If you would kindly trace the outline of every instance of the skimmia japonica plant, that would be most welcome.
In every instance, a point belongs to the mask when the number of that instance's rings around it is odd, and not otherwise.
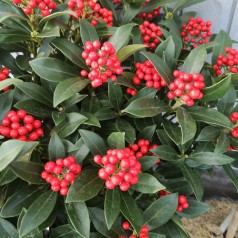
[[[41,238],[45,237],[54,238],[62,237],[71,238],[148,238],[175,238],[190,237],[181,224],[181,218],[194,218],[207,212],[211,207],[202,202],[204,191],[201,175],[208,172],[212,174],[214,166],[221,166],[238,189],[238,177],[235,172],[238,143],[238,111],[236,91],[238,84],[238,51],[233,48],[229,35],[222,30],[217,35],[211,32],[212,22],[208,19],[202,19],[193,12],[181,13],[183,8],[202,1],[178,0],[67,0],[0,0],[0,192],[0,238]]]

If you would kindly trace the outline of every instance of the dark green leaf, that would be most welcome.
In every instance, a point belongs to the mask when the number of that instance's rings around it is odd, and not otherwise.
[[[211,141],[216,140],[221,132],[221,129],[216,127],[211,126],[207,126],[203,128],[200,133],[196,140],[197,141]]]
[[[36,228],[44,221],[47,219],[53,210],[56,203],[57,197],[57,193],[56,193],[52,191],[48,191],[44,193],[38,198],[38,199],[33,202],[22,219],[22,220],[19,232],[21,237],[27,234]]]
[[[111,81],[108,81],[108,96],[109,100],[115,109],[118,111],[120,110],[123,100],[123,95],[122,90],[120,86]]]
[[[145,210],[143,214],[144,220],[144,225],[150,226],[149,227],[149,229],[152,230],[164,224],[169,220],[170,220],[176,211],[178,203],[178,195],[176,194],[170,194],[172,195],[167,195],[159,199],[154,202]]]
[[[47,38],[60,36],[60,30],[59,26],[56,25],[52,22],[47,22],[44,26],[41,32],[41,33],[38,34],[37,37],[42,38]]]
[[[65,205],[68,216],[71,223],[76,232],[80,234],[81,237],[85,238],[89,238],[90,228],[90,222],[88,210],[86,204],[83,202],[75,202],[73,203],[66,203]]]
[[[217,140],[216,146],[214,152],[217,153],[223,153],[227,152],[228,149],[231,143],[230,144],[230,140],[228,136],[226,135],[228,134],[222,133],[221,133]]]
[[[181,127],[182,137],[182,139],[181,143],[184,144],[190,140],[195,136],[197,127],[196,124],[196,123],[193,118],[190,114],[185,108],[181,107],[179,108],[178,108],[176,113],[178,120],[179,123]]]
[[[1,28],[0,31],[0,42],[3,43],[7,44],[16,43],[24,41],[30,40],[31,37],[30,34],[23,31],[16,30],[12,29],[7,29]]]
[[[175,144],[179,145],[181,142],[182,136],[180,128],[173,123],[169,121],[165,121],[163,122],[163,126],[165,130],[165,131],[171,140],[173,140]]]
[[[11,109],[13,100],[13,91],[7,91],[7,92],[0,94],[0,102],[1,100],[0,107],[0,120],[1,120],[6,116],[7,112]]]
[[[153,194],[161,190],[165,189],[165,187],[153,176],[149,174],[145,173],[142,173],[138,175],[139,180],[137,184],[133,185],[133,187],[132,188],[139,192],[149,194]]]
[[[111,133],[107,140],[108,142],[108,143],[112,149],[124,149],[125,147],[125,132],[121,133],[122,132],[114,132],[112,133]]]
[[[158,160],[158,157],[156,156],[147,156],[140,158],[138,161],[141,163],[142,167],[142,171],[145,171],[154,166]]]
[[[64,158],[65,156],[65,149],[62,141],[59,137],[57,133],[55,133],[51,136],[48,148],[48,150],[51,160],[56,160],[58,158]]]
[[[96,196],[100,190],[101,190],[104,183],[104,181],[99,178],[98,175],[98,170],[93,169],[89,170],[85,170],[81,172],[79,176],[78,175],[74,182],[71,186],[68,193],[66,201],[67,203],[74,202],[86,201]]]
[[[65,224],[67,225],[58,226],[54,229],[52,231],[49,238],[64,238],[68,237],[73,238],[81,238],[81,236],[79,236],[79,234],[74,231],[69,224]]]
[[[105,218],[108,229],[111,229],[111,227],[117,218],[120,212],[121,202],[120,194],[118,188],[116,188],[112,190],[107,190],[106,193],[104,203],[104,210]]]
[[[87,20],[81,18],[80,21],[80,32],[83,44],[85,44],[85,42],[90,41],[92,42],[96,40],[99,40],[99,38],[95,29]]]
[[[0,90],[1,90],[11,85],[17,85],[17,84],[22,82],[22,80],[14,78],[9,78],[7,79],[6,79],[0,82]]]
[[[141,49],[145,48],[145,45],[141,44],[134,44],[132,45],[128,45],[120,49],[117,53],[118,60],[121,62],[125,60],[132,55],[137,51]]]
[[[12,171],[11,169],[7,167],[6,169],[5,167],[5,169],[1,171],[0,176],[0,186],[6,185],[6,184],[10,183],[16,179],[17,177]]]
[[[8,221],[0,217],[0,233],[2,237],[3,238],[19,238],[18,232],[17,231],[15,227]]]
[[[138,136],[137,138],[140,139],[150,140],[151,141],[153,137],[154,133],[156,129],[156,125],[151,125],[153,126],[149,126],[145,128],[144,128]]]
[[[151,150],[150,151],[157,155],[160,159],[168,161],[176,161],[174,160],[178,159],[178,155],[176,151],[171,147],[167,145],[161,145],[156,148]]]
[[[99,110],[95,113],[95,115],[99,121],[109,120],[112,119],[116,118],[116,112],[114,110],[107,108],[103,108]]]
[[[87,117],[87,119],[84,123],[84,124],[98,127],[100,128],[101,126],[99,121],[95,115],[87,112],[80,112],[80,114],[81,114],[86,117]]]
[[[229,177],[234,185],[237,191],[238,191],[238,177],[237,172],[236,172],[232,169],[231,165],[226,164],[228,165],[223,165],[223,169],[224,169],[226,173]]]

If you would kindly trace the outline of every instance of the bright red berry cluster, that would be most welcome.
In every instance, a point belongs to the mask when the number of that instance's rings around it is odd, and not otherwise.
[[[115,49],[113,45],[112,44],[108,42],[104,42],[103,45],[97,40],[93,42],[88,41],[84,45],[84,49],[85,49],[82,54],[83,59],[84,58],[87,65],[90,66],[91,70],[89,73],[85,70],[81,70],[81,76],[86,77],[88,77],[91,81],[92,87],[97,87],[101,85],[105,82],[110,78],[112,81],[116,81],[116,75],[118,75],[122,74],[123,70],[117,56],[115,53]]]
[[[195,73],[191,74],[182,72],[183,71],[176,70],[172,73],[175,78],[174,82],[172,82],[169,86],[170,91],[167,95],[170,100],[174,99],[176,97],[181,97],[182,101],[188,106],[193,106],[194,104],[194,100],[196,99],[200,99],[203,97],[203,93],[201,91],[205,86],[204,82],[204,78],[201,74]]]
[[[113,0],[113,3],[121,3],[121,0]]]
[[[91,23],[94,27],[95,26],[98,24],[98,20],[97,19],[103,20],[108,26],[112,26],[113,24],[113,13],[106,8],[102,8],[100,4],[93,0],[69,0],[68,3],[68,5],[69,9],[73,11],[77,16],[77,18],[81,18],[84,17],[89,18],[91,19]]]
[[[33,141],[37,140],[40,136],[43,136],[43,131],[41,128],[42,124],[40,120],[35,120],[33,116],[29,115],[23,110],[20,110],[16,111],[12,110],[7,113],[6,117],[2,119],[2,124],[0,127],[0,134],[5,137],[16,139],[24,141]]]
[[[139,234],[137,235],[133,235],[133,234],[128,237],[130,238],[149,238],[149,234],[148,236],[149,229],[148,226],[142,226],[142,227]],[[126,221],[127,222],[123,222],[122,224],[122,228],[127,231],[127,230],[131,229],[132,231],[130,223]],[[119,236],[119,238],[126,238],[126,236]]]
[[[189,206],[186,196],[182,195],[179,195],[178,200],[178,205],[177,210],[178,212],[182,212],[184,210],[182,209],[187,209]]]
[[[200,18],[193,19],[195,18],[190,18],[188,23],[182,25],[183,29],[181,33],[181,35],[185,44],[191,46],[195,48],[200,44],[207,43],[209,42],[209,38],[212,34],[210,28],[212,24],[212,22],[210,21],[203,21],[203,19],[199,17]]]
[[[133,79],[133,83],[136,85],[139,85],[145,82],[145,86],[149,88],[155,88],[158,90],[162,87],[166,86],[166,84],[165,82],[158,73],[152,63],[148,60],[143,63],[136,63],[135,68],[136,66],[136,74]],[[136,94],[136,90],[129,88],[127,89],[127,93],[133,96]]]
[[[229,152],[235,150],[233,151],[237,151],[238,149],[235,147],[231,145],[231,146],[228,147],[227,151]]]
[[[165,190],[161,190],[160,192],[159,190],[159,196],[162,197],[167,195],[171,193],[170,192]]]
[[[8,78],[10,73],[10,70],[8,68],[4,67],[0,70],[0,81],[2,81]],[[9,87],[7,87],[3,89],[3,91],[7,91],[11,88]]]
[[[55,2],[51,0],[30,0],[28,3],[28,0],[26,5],[25,2],[26,1],[18,0],[11,0],[14,2],[12,3],[24,5],[23,10],[26,15],[30,15],[34,13],[34,10],[40,10],[43,17],[49,16],[50,15],[52,10],[56,9],[57,6]]]
[[[160,13],[160,9],[159,7],[153,10],[153,11],[141,13],[136,16],[139,18],[146,19],[150,20],[159,15]],[[150,1],[151,0],[146,0],[143,5],[144,8]]]
[[[237,123],[238,121],[238,112],[234,112],[230,115],[230,119],[233,123]],[[230,132],[232,136],[238,138],[238,126],[234,127],[236,128],[232,128],[234,129]]]
[[[146,46],[151,48],[152,50],[155,49],[160,42],[160,39],[159,39],[163,34],[160,28],[160,26],[157,26],[153,23],[147,22],[149,21],[144,21],[144,23],[139,26],[140,31],[143,38],[143,44]]]
[[[131,185],[138,183],[138,174],[141,173],[141,163],[137,160],[149,153],[149,150],[157,147],[157,145],[150,145],[150,142],[147,140],[140,139],[137,144],[134,144],[122,150],[115,149],[107,151],[106,155],[102,156],[98,155],[94,156],[94,162],[102,166],[102,168],[98,170],[98,175],[101,179],[106,180],[105,185],[109,189],[113,189],[118,185],[122,191],[127,191]]]
[[[216,73],[216,75],[221,75],[225,70],[230,72],[233,73],[238,73],[238,50],[229,48],[226,48],[225,51],[227,54],[227,56],[219,55],[216,63],[213,67]]]
[[[81,171],[81,166],[78,164],[76,164],[76,158],[72,156],[69,156],[63,159],[59,157],[55,162],[51,161],[47,162],[44,167],[46,169],[41,173],[41,177],[46,180],[46,182],[51,184],[51,188],[54,192],[58,192],[59,191],[61,195],[65,196],[68,193],[69,185],[73,183],[77,175],[79,175]]]

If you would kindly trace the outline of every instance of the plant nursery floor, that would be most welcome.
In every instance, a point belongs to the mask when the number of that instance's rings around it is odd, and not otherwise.
[[[210,200],[206,201],[212,208],[209,212],[200,217],[193,219],[187,219],[183,218],[182,221],[184,227],[187,231],[190,234],[191,238],[224,238],[224,237],[219,227],[224,220],[229,214],[238,202],[238,200],[236,201],[237,202],[226,199],[221,199],[223,200]],[[238,232],[237,230],[236,237],[237,238],[238,238]]]

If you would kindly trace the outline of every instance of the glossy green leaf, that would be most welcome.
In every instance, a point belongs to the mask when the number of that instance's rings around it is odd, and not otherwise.
[[[185,108],[181,107],[179,108],[178,108],[176,113],[178,120],[179,123],[181,127],[182,137],[182,139],[181,143],[184,144],[190,140],[195,136],[197,127],[196,124],[196,123],[193,118],[190,114]]]
[[[6,184],[10,183],[16,179],[17,177],[10,168],[6,167],[5,169],[1,171],[0,176],[0,186],[6,185]]]
[[[87,67],[84,60],[81,55],[82,55],[82,50],[75,44],[65,39],[61,38],[56,38],[51,41],[52,44],[60,51],[72,62],[82,68],[87,69]]]
[[[93,114],[86,112],[80,112],[80,114],[81,114],[86,117],[87,117],[87,119],[84,123],[84,124],[98,127],[100,128],[101,126],[99,121],[97,117]]]
[[[84,89],[89,83],[89,80],[87,79],[82,79],[80,76],[68,79],[67,79],[59,83],[56,88],[54,92],[54,97],[53,101],[54,107],[58,106],[60,103],[68,99],[73,96],[77,93]]]
[[[156,98],[140,98],[133,101],[121,112],[125,112],[131,115],[141,118],[149,117],[153,117],[163,112],[166,112],[169,108],[169,106],[168,106],[158,99]]]
[[[135,200],[132,197],[128,192],[122,192],[121,195],[121,211],[124,216],[130,223],[137,232],[141,232],[140,231],[142,224],[142,216],[141,212],[138,207]]]
[[[67,203],[74,202],[79,202],[86,201],[96,196],[100,190],[101,190],[104,183],[104,181],[99,178],[98,175],[98,170],[92,169],[88,170],[85,170],[80,173],[77,177],[74,182],[71,186],[68,194],[66,200]]]
[[[66,203],[65,205],[68,216],[71,223],[75,231],[80,234],[80,236],[84,238],[88,238],[90,237],[89,232],[90,234],[90,222],[88,210],[86,204],[83,202],[75,202],[73,203]]]
[[[41,223],[47,219],[53,210],[55,206],[57,198],[57,193],[54,192],[50,190],[44,193],[35,200],[31,205],[22,219],[22,220],[19,232],[21,237],[22,237],[30,232],[34,229],[38,227]]]
[[[200,175],[197,171],[197,170],[191,168],[185,165],[181,167],[182,171],[183,174],[185,178],[190,185],[195,195],[197,200],[200,202],[203,196],[204,191],[204,187],[201,180]]]
[[[17,86],[17,84],[22,82],[22,80],[14,78],[9,78],[7,79],[6,79],[0,82],[0,90],[1,90],[9,86],[14,85],[16,84]]]
[[[218,136],[217,141],[214,152],[217,153],[224,153],[228,151],[228,149],[230,146],[231,145],[230,140],[226,133],[221,133],[219,137]]]
[[[158,157],[156,156],[145,156],[141,158],[138,161],[141,163],[142,167],[142,171],[145,171],[149,169],[155,165],[158,160]]]
[[[183,72],[192,73],[199,73],[204,65],[207,54],[205,47],[202,45],[192,50],[186,59],[185,59],[182,70]]]
[[[156,69],[158,73],[163,79],[166,83],[168,85],[173,81],[173,77],[171,71],[169,67],[161,58],[154,54],[147,52],[141,52],[153,65]]]
[[[107,190],[106,193],[104,203],[104,210],[105,218],[108,229],[110,229],[117,218],[120,212],[121,202],[120,194],[118,188],[116,188],[112,190]]]
[[[231,122],[228,117],[227,117],[221,113],[214,109],[207,108],[205,107],[194,106],[187,109],[194,119],[195,121],[204,122],[208,124],[213,125],[224,127],[231,129],[232,129],[233,126]]]
[[[168,161],[176,161],[174,160],[178,159],[178,155],[176,151],[171,147],[167,145],[161,145],[156,148],[151,150],[150,151],[157,155],[160,159]]]
[[[219,82],[209,87],[204,88],[202,91],[204,94],[203,99],[202,97],[201,101],[213,101],[218,99],[225,95],[225,94],[228,90],[230,86],[231,82],[231,76],[229,75],[227,76]]]
[[[227,164],[222,166],[224,167],[223,168],[229,178],[230,178],[236,189],[238,192],[238,177],[237,172],[236,172],[232,169],[231,165]]]
[[[161,190],[165,189],[165,187],[153,176],[147,173],[142,173],[138,175],[139,180],[137,184],[133,185],[132,188],[139,192],[148,194],[152,194],[156,193]]]
[[[54,23],[50,21],[48,22],[47,22],[44,26],[42,30],[37,36],[39,38],[43,38],[58,37],[60,36],[60,27],[54,24]]]
[[[58,135],[59,134],[55,133],[51,136],[49,143],[48,150],[51,160],[56,160],[58,158],[64,158],[65,156],[65,150],[64,145],[62,141]]]
[[[60,122],[56,127],[56,131],[58,135],[60,138],[64,138],[71,134],[78,129],[78,128],[81,124],[87,120],[88,119],[84,116],[78,113],[72,112],[67,115],[64,121]]]
[[[30,40],[31,37],[30,34],[23,31],[16,30],[12,29],[7,29],[1,28],[0,31],[0,42],[3,43],[7,44],[16,43],[24,41]]]
[[[111,133],[107,140],[108,143],[112,149],[124,149],[125,147],[125,132],[115,132]]]
[[[1,120],[5,117],[7,113],[12,107],[13,97],[13,93],[14,95],[13,91],[6,91],[8,92],[3,92],[5,93],[0,94],[0,102],[1,100],[0,109],[0,120]]]
[[[221,129],[213,126],[207,126],[203,128],[197,138],[196,141],[211,141],[216,140],[221,132]]]
[[[151,125],[153,126],[149,126],[145,128],[144,128],[138,136],[137,138],[140,139],[150,140],[151,141],[156,129],[156,125]]]
[[[167,195],[159,199],[154,202],[145,210],[143,214],[144,220],[144,225],[150,226],[149,227],[150,230],[157,228],[164,224],[169,220],[170,220],[176,211],[178,203],[178,195],[176,194],[170,194],[172,195]]]
[[[34,72],[41,77],[46,80],[53,82],[60,82],[66,79],[71,78],[77,77],[79,73],[77,70],[70,65],[58,59],[46,57],[41,57],[43,58],[37,58],[29,62]]]
[[[164,6],[168,4],[176,2],[178,0],[161,0],[159,1],[151,1],[146,4],[146,6],[140,9],[139,13],[148,12],[153,10],[158,7]]]
[[[118,60],[121,62],[125,60],[132,55],[137,51],[141,49],[145,48],[145,45],[141,44],[134,44],[132,45],[128,45],[120,49],[117,53]]]
[[[96,40],[99,40],[99,38],[95,29],[86,19],[82,19],[81,17],[80,22],[80,32],[83,44],[85,44],[85,42],[90,41],[92,42]]]
[[[107,108],[103,108],[99,110],[95,113],[95,115],[99,121],[103,121],[113,119],[117,117],[115,116],[117,116],[115,111],[111,109]]]
[[[164,121],[163,124],[164,129],[169,138],[173,141],[174,141],[175,144],[179,145],[181,143],[182,137],[181,131],[180,128],[173,123],[169,121]]]
[[[43,164],[33,162],[19,161],[15,161],[10,164],[10,167],[12,170],[16,175],[30,184],[41,184],[46,182],[41,178],[41,173],[44,169],[44,168]]]
[[[67,225],[58,226],[52,230],[52,232],[50,234],[49,238],[66,238],[67,236],[71,238],[81,238],[81,237],[77,232],[73,230],[69,224],[65,224]]]
[[[15,227],[8,221],[0,217],[0,233],[3,238],[19,238],[18,232],[17,231]]]
[[[115,110],[119,111],[121,107],[123,100],[123,95],[122,90],[120,86],[111,81],[108,81],[108,96],[109,100],[115,109]]]

